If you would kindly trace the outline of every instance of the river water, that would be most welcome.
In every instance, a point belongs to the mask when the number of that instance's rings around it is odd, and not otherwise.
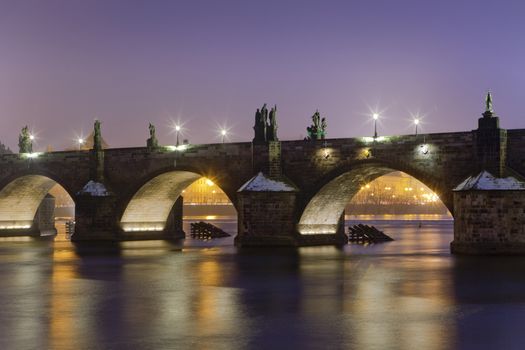
[[[452,220],[430,220],[426,217],[412,220],[372,220],[371,223],[393,237],[396,241],[374,245],[349,245],[341,249],[330,247],[311,247],[296,249],[238,249],[232,246],[233,238],[203,242],[189,239],[176,244],[157,241],[124,243],[110,250],[93,249],[79,252],[60,234],[54,242],[25,239],[3,239],[0,243],[0,349],[343,349],[523,349],[525,345],[525,257],[457,257],[449,255],[449,244],[452,239]],[[218,224],[227,230],[235,231],[235,223],[218,219]]]

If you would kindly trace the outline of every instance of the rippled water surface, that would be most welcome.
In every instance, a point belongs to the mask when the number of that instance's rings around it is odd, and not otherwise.
[[[125,243],[111,249],[94,248],[79,252],[60,236],[54,241],[0,240],[0,349],[236,349],[249,348],[274,349],[525,349],[525,257],[454,257],[449,254],[449,243],[452,239],[452,221],[424,221],[417,219],[412,221],[375,221],[371,222],[395,238],[394,242],[367,246],[349,245],[341,249],[330,247],[313,247],[297,249],[237,249],[232,246],[233,238],[205,242],[189,240],[174,244],[157,241]],[[226,230],[235,231],[235,223],[218,221]]]

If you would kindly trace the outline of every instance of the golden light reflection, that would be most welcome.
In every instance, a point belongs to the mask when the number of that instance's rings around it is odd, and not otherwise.
[[[197,272],[198,284],[195,288],[193,295],[192,304],[194,306],[193,315],[194,328],[200,336],[222,335],[238,331],[237,327],[242,327],[242,325],[237,325],[224,322],[225,319],[236,319],[238,316],[236,308],[239,304],[237,300],[237,290],[221,286],[223,277],[222,268],[216,260],[207,260],[198,264],[196,271]]]
[[[53,253],[53,269],[51,279],[51,296],[50,307],[50,330],[49,332],[50,348],[57,349],[71,349],[77,347],[77,338],[80,336],[75,332],[79,329],[76,328],[75,315],[77,306],[74,299],[69,296],[74,293],[72,282],[76,276],[76,272],[71,264],[64,264],[64,262],[75,258],[74,250],[63,250],[56,248]]]
[[[448,332],[452,328],[453,316],[448,323],[443,320],[443,314],[453,313],[453,306],[451,301],[445,298],[435,297],[442,295],[450,295],[449,282],[442,279],[408,280],[392,269],[381,266],[370,265],[365,274],[356,278],[354,294],[347,300],[346,311],[352,314],[352,319],[358,321],[348,323],[347,329],[356,343],[356,348],[379,348],[386,349],[390,348],[441,349],[443,345],[443,335],[447,334],[446,342],[450,343],[455,335]],[[413,261],[414,268],[421,269],[421,261]]]

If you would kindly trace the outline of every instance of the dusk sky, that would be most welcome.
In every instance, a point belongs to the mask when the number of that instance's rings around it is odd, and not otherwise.
[[[27,123],[38,135],[37,151],[51,145],[58,150],[72,145],[76,135],[90,133],[95,117],[102,120],[102,135],[112,147],[144,146],[148,135],[148,122],[155,123],[161,144],[174,144],[174,134],[170,134],[170,119],[182,121],[191,143],[221,142],[216,132],[219,124],[231,127],[231,141],[250,141],[253,137],[254,112],[265,102],[278,105],[278,137],[282,140],[304,138],[312,114],[318,109],[328,122],[328,137],[372,136],[373,128],[370,115],[376,107],[382,116],[377,131],[382,135],[414,133],[411,115],[422,114],[421,132],[463,131],[475,129],[483,107],[484,95],[489,88],[493,93],[495,109],[504,128],[525,128],[525,1],[434,1],[411,0],[359,1],[249,1],[192,0],[188,1],[0,0],[0,140],[16,151],[19,130]]]

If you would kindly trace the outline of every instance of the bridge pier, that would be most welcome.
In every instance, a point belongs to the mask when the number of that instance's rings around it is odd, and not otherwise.
[[[488,255],[525,254],[525,183],[518,182],[515,178],[498,179],[493,177],[487,172],[483,172],[475,177],[470,178],[455,189],[454,196],[454,208],[455,212],[454,229],[454,240],[451,244],[451,252],[455,254]]]
[[[76,200],[76,208],[75,219],[76,217],[75,232],[71,239],[76,242],[87,241],[120,241],[141,240],[164,239],[180,239],[186,237],[183,228],[183,200],[180,196],[174,205],[163,228],[159,230],[151,228],[151,223],[140,230],[140,223],[132,230],[126,230],[119,226],[120,217],[117,204],[118,204],[116,196],[110,194],[106,196],[93,196],[79,195]]]
[[[165,228],[163,232],[165,239],[185,239],[186,235],[183,229],[183,205],[184,201],[183,196],[179,196],[174,205],[168,217]]]
[[[86,241],[114,241],[118,240],[118,231],[119,233],[117,210],[117,199],[115,195],[109,194],[102,196],[94,196],[87,194],[78,194],[75,200],[75,231],[70,240],[77,242]]]
[[[474,131],[477,163],[479,174],[468,178],[454,189],[454,240],[451,244],[451,252],[455,254],[525,254],[525,183],[518,180],[514,177],[503,178],[516,173],[507,167],[508,139],[507,131],[499,127],[499,120],[492,107],[492,98],[489,92],[486,101],[486,110],[478,120],[478,129]]]
[[[302,234],[298,232],[298,193],[289,184],[282,182],[283,187],[290,186],[287,190],[276,191],[275,187],[269,186],[262,190],[252,186],[253,182],[249,182],[239,191],[238,214],[238,233],[235,239],[236,246],[297,246],[320,245],[341,245],[347,243],[347,237],[344,233],[344,213],[343,211],[336,233],[316,233]],[[252,181],[259,183],[264,175],[260,172]],[[275,185],[276,181],[269,180]]]
[[[265,187],[258,188],[255,186],[250,186],[253,182],[248,182],[240,191],[238,197],[238,233],[235,239],[235,244],[239,246],[292,246],[297,245],[296,239],[295,224],[297,192],[294,188],[284,183],[282,189],[286,189],[286,191],[272,191]],[[252,179],[253,180],[256,185],[258,181],[263,182],[267,178],[261,173]],[[272,184],[277,184],[276,180],[269,183]]]
[[[335,245],[340,246],[348,243],[348,237],[345,233],[345,212],[343,211],[339,219],[335,233],[320,233],[302,234],[298,233],[297,237],[298,245],[302,246],[323,245]]]

